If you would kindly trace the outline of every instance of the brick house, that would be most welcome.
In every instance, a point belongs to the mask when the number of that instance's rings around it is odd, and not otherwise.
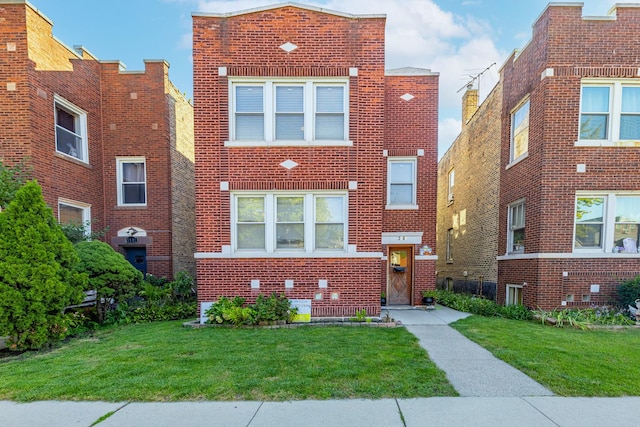
[[[0,75],[2,79],[0,90],[0,160],[9,165],[23,160],[32,170],[33,176],[42,187],[45,200],[61,222],[90,223],[94,229],[109,228],[104,239],[122,253],[139,269],[155,275],[172,277],[173,273],[182,270],[195,274],[193,255],[195,248],[195,202],[193,144],[193,108],[168,79],[168,64],[162,60],[145,60],[145,70],[129,72],[117,61],[100,61],[82,47],[69,48],[52,35],[52,22],[26,0],[0,0]]]
[[[582,3],[551,3],[533,25],[532,39],[522,50],[511,55],[501,69],[500,165],[494,171],[499,184],[498,227],[467,243],[475,248],[497,235],[497,301],[504,304],[523,303],[532,308],[579,307],[612,302],[618,282],[637,275],[640,270],[638,247],[640,240],[640,175],[633,170],[640,160],[640,72],[638,61],[640,46],[635,41],[640,38],[640,4],[616,4],[608,17],[582,17]],[[492,151],[493,138],[486,136],[479,130],[474,150]],[[487,180],[476,180],[474,191],[481,195]],[[455,205],[462,199],[458,197],[459,173],[456,173]],[[456,163],[463,153],[457,148]],[[488,117],[484,126],[493,126]],[[475,219],[467,214],[467,224]]]
[[[283,4],[226,14],[193,13],[194,99],[195,111],[197,274],[199,302],[215,301],[219,296],[242,296],[251,301],[259,294],[283,293],[290,298],[311,300],[312,316],[349,316],[364,308],[369,316],[380,314],[380,292],[386,292],[390,304],[420,304],[420,290],[435,288],[435,256],[419,248],[435,246],[438,75],[428,70],[408,68],[384,72],[384,15],[354,15],[290,3]]]
[[[438,288],[479,295],[495,300],[496,296],[498,269],[496,258],[498,254],[498,224],[499,180],[495,178],[500,166],[502,83],[498,82],[483,103],[478,107],[479,94],[477,89],[467,88],[462,101],[462,128],[460,134],[438,163],[437,253],[436,274]]]

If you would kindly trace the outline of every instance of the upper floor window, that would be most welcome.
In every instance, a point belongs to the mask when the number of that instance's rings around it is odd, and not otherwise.
[[[299,252],[346,251],[347,211],[346,194],[320,193],[237,193],[233,198],[232,239],[234,243],[234,250],[246,252],[256,251],[265,252]]]
[[[387,209],[417,209],[417,197],[416,190],[417,174],[416,170],[417,162],[416,158],[404,158],[397,157],[393,158],[388,158],[387,173]]]
[[[348,101],[348,88],[346,80],[336,80],[304,81],[285,79],[261,81],[240,80],[231,83],[231,95],[230,140],[240,142],[276,142],[285,145],[290,144],[316,142],[322,144],[331,141],[346,141],[348,137],[347,109]]]
[[[516,108],[511,115],[511,136],[510,157],[510,161],[518,160],[528,153],[529,123],[529,114],[530,100],[528,99]]]
[[[525,202],[522,200],[509,205],[509,222],[508,245],[508,253],[523,253],[525,248]]]
[[[610,144],[617,141],[640,140],[640,85],[619,81],[595,83],[587,82],[582,84],[581,98],[579,140],[584,141],[597,141]]]
[[[146,162],[144,157],[132,157],[128,158],[117,158],[117,171],[118,205],[123,206],[146,206],[147,202],[146,189]]]
[[[61,97],[54,95],[55,119],[56,151],[63,154],[73,157],[84,162],[88,162],[87,122],[87,114],[81,109]]]
[[[638,245],[640,241],[640,194],[611,194],[584,194],[576,197],[575,218],[574,249],[580,251],[610,252],[617,253],[638,253]]]
[[[453,246],[454,234],[454,230],[455,229],[451,228],[447,230],[446,251],[446,262],[450,263],[453,262]]]
[[[449,202],[453,202],[454,200],[454,195],[455,175],[455,170],[453,169],[452,168],[448,175],[448,194],[447,201]]]

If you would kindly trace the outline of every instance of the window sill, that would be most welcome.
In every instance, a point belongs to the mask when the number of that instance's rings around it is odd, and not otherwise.
[[[311,141],[294,140],[290,141],[224,141],[224,147],[235,148],[266,147],[349,147],[353,146],[353,141],[349,140],[317,140]]]
[[[621,141],[599,140],[579,140],[575,142],[574,146],[579,147],[640,147],[640,140],[625,140]]]
[[[148,208],[148,206],[146,205],[117,205],[115,208],[115,209],[120,210],[132,209],[133,210],[144,210]]]
[[[385,208],[387,210],[418,210],[420,206],[416,205],[386,205]]]
[[[511,161],[505,168],[505,170],[507,170],[511,168],[517,164],[528,158],[528,153],[529,152],[525,153],[519,157],[515,159],[511,160]]]
[[[87,168],[92,169],[92,167],[89,163],[75,157],[56,151],[55,154],[56,157],[69,161],[76,164]]]

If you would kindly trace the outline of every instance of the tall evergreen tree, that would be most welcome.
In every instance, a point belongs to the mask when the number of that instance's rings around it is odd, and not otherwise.
[[[10,349],[37,349],[66,335],[68,324],[68,315],[63,314],[65,307],[80,302],[83,297],[82,291],[87,281],[86,275],[76,272],[75,268],[79,260],[76,250],[64,235],[51,210],[44,202],[40,186],[35,182],[28,182],[16,192],[12,202],[0,214],[0,336],[8,336],[7,343]]]

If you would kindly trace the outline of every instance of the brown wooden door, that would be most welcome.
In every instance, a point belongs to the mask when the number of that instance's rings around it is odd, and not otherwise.
[[[390,305],[411,305],[412,274],[413,246],[393,246],[389,247],[388,260],[388,296],[387,303]]]

